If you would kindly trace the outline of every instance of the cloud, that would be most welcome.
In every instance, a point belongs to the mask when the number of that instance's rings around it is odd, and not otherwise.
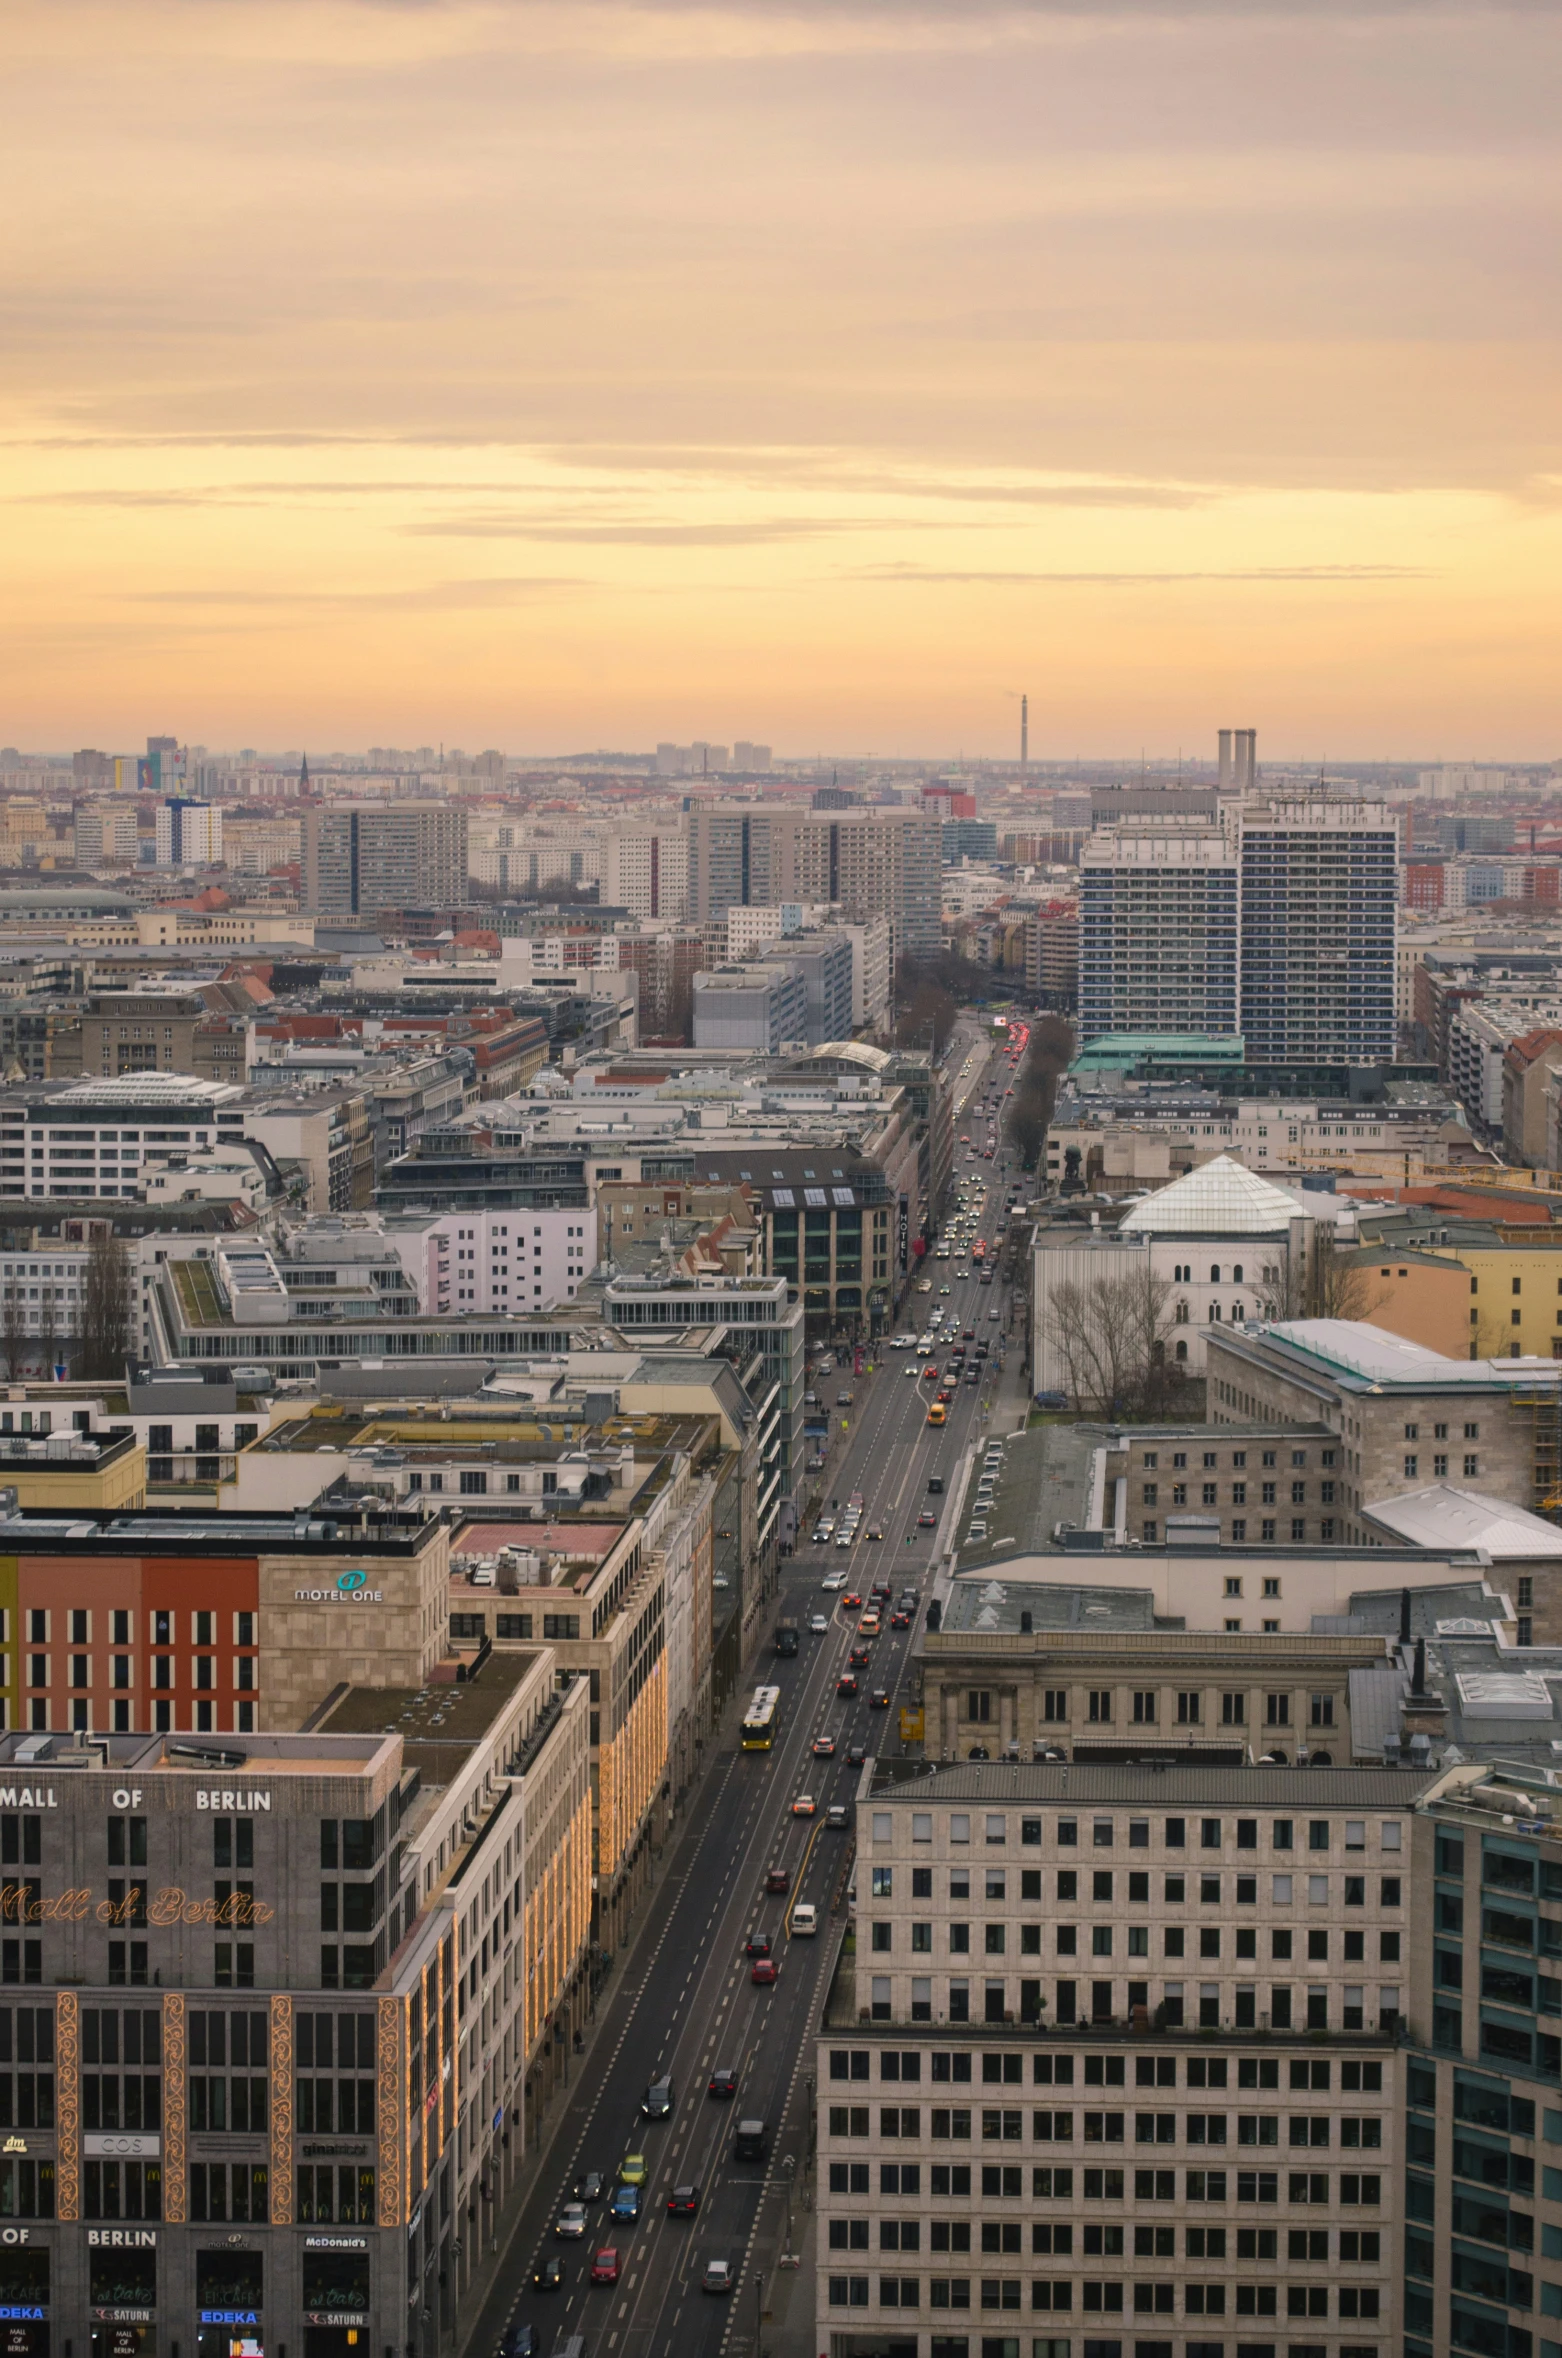
[[[1170,571],[946,571],[905,564],[853,569],[850,578],[884,583],[1022,586],[1044,584],[1079,586],[1160,586],[1187,583],[1224,582],[1271,583],[1308,582],[1335,583],[1387,581],[1430,577],[1430,568],[1379,564],[1334,564]]]
[[[546,543],[668,547],[741,547],[770,545],[870,528],[861,519],[777,518],[747,522],[590,522],[541,524],[524,517],[450,517],[434,522],[406,524],[398,528],[405,536],[520,539]]]
[[[133,603],[162,607],[352,611],[450,611],[505,606],[593,585],[587,578],[575,576],[540,576],[532,577],[483,577],[439,582],[396,589],[189,587],[126,592]]]

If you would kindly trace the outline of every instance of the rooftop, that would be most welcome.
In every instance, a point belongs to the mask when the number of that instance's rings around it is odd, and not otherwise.
[[[1300,1210],[1295,1198],[1230,1157],[1222,1154],[1132,1205],[1122,1218],[1119,1233],[1227,1235],[1259,1235],[1286,1232]]]
[[[1430,1781],[1428,1772],[1402,1769],[1271,1768],[1149,1763],[1143,1765],[1011,1763],[963,1763],[951,1766],[897,1759],[878,1759],[873,1768],[871,1796],[875,1806],[894,1802],[925,1810],[931,1802],[1062,1806],[1123,1805],[1268,1810],[1289,1814],[1321,1808],[1408,1808]]]
[[[318,1718],[315,1732],[323,1734],[398,1736],[402,1738],[405,1767],[419,1769],[426,1785],[445,1786],[462,1771],[472,1750],[487,1741],[495,1723],[531,1670],[537,1655],[524,1649],[487,1653],[475,1675],[460,1682],[435,1682],[420,1688],[349,1687]]]
[[[1523,1508],[1474,1491],[1439,1484],[1364,1505],[1361,1512],[1400,1538],[1436,1551],[1454,1547],[1483,1549],[1495,1562],[1562,1559],[1562,1528]]]

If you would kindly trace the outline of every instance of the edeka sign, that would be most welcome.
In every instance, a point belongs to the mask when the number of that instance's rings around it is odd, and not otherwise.
[[[341,1605],[377,1604],[384,1601],[383,1591],[368,1587],[369,1575],[365,1569],[355,1568],[339,1575],[332,1587],[320,1589],[299,1589],[295,1591],[295,1601]]]

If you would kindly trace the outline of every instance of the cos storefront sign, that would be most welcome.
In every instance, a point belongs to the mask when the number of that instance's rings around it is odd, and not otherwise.
[[[340,1574],[332,1587],[316,1589],[299,1588],[295,1592],[295,1601],[329,1605],[377,1605],[384,1602],[384,1591],[368,1587],[369,1575],[364,1569],[353,1569]]]

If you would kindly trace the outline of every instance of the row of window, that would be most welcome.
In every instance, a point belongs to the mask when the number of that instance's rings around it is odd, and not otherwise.
[[[83,1692],[72,1699],[68,1705],[70,1730],[83,1733],[103,1728],[103,1704],[94,1706]],[[202,1698],[180,1707],[187,1715],[185,1723],[191,1733],[218,1732],[217,1704]],[[58,1706],[50,1703],[46,1694],[33,1694],[27,1704],[27,1723],[38,1733],[59,1728]],[[238,1700],[223,1707],[223,1728],[238,1733],[255,1733],[255,1701]],[[145,1726],[145,1717],[136,1718],[128,1696],[113,1698],[108,1705],[111,1733],[130,1733]],[[175,1732],[174,1702],[160,1697],[152,1703],[152,1725],[154,1732]],[[0,1731],[7,1725],[7,1699],[0,1693]]]
[[[1280,1536],[1278,1518],[1268,1515],[1260,1520],[1257,1537],[1260,1544],[1278,1544]],[[1291,1515],[1287,1537],[1292,1544],[1306,1545],[1310,1536],[1305,1515]],[[1316,1536],[1320,1544],[1332,1543],[1336,1537],[1336,1517],[1326,1514],[1319,1519]],[[1250,1537],[1246,1516],[1238,1515],[1231,1519],[1229,1537],[1233,1543],[1246,1543]],[[1155,1518],[1146,1517],[1141,1524],[1141,1536],[1148,1544],[1158,1543],[1159,1525]],[[1239,1633],[1244,1625],[1239,1618],[1226,1618],[1222,1625],[1224,1632]],[[1268,1619],[1261,1622],[1262,1633],[1279,1634],[1281,1625],[1278,1619]],[[1178,1345],[1179,1357],[1183,1347]]]
[[[1367,1989],[1361,1985],[1343,1985],[1337,2022],[1326,1986],[1306,1989],[1304,2013],[1293,2011],[1294,1990],[1285,1985],[1268,1987],[1262,2023],[1259,2014],[1257,1985],[1238,1985],[1228,1992],[1219,1984],[1198,1984],[1195,2017],[1199,2028],[1357,2030],[1367,2028]],[[1039,2024],[1048,2004],[1039,1979],[1021,1979],[1016,2010],[1010,1983],[995,1978],[982,1985],[982,2020],[994,2024],[1016,2019]],[[1088,1984],[1088,2020],[1095,2025],[1150,2017],[1149,1981],[1127,1981],[1125,2010],[1117,2005],[1118,1985],[1104,1978]],[[1054,1983],[1050,2019],[1059,2029],[1082,2026],[1081,1985],[1071,1979]],[[1153,2015],[1158,2028],[1181,2029],[1188,2025],[1184,1983],[1165,1981]],[[939,1984],[945,2019],[952,2024],[973,2021],[970,1980],[953,1978]],[[909,1988],[909,2020],[914,2024],[933,2022],[933,1979],[912,1976]],[[895,2020],[892,1978],[875,1975],[870,1980],[869,2018],[877,2023]],[[1398,1986],[1379,1987],[1376,1994],[1378,2024],[1385,2031],[1398,2031],[1402,1993]],[[1484,2025],[1483,2042],[1492,2053],[1528,2054],[1528,2044],[1506,2048],[1487,2039]],[[1434,2043],[1458,2043],[1458,2017],[1453,2015],[1451,2040],[1441,2034],[1434,2010]]]
[[[1201,1505],[1212,1508],[1219,1504],[1219,1486],[1214,1480],[1206,1480],[1199,1485]],[[1264,1481],[1258,1486],[1259,1494],[1253,1503],[1271,1506],[1277,1504],[1278,1482]],[[1171,1484],[1171,1503],[1175,1508],[1188,1506],[1191,1485],[1183,1480]],[[1244,1479],[1230,1484],[1230,1504],[1238,1508],[1247,1506],[1249,1485]],[[1301,1480],[1292,1480],[1289,1486],[1289,1502],[1298,1507],[1307,1503],[1307,1484]],[[1151,1480],[1141,1484],[1142,1504],[1149,1507],[1159,1504],[1159,1482]],[[1336,1504],[1336,1483],[1325,1478],[1319,1485],[1319,1503],[1327,1507]],[[1241,1582],[1233,1578],[1225,1582],[1226,1595],[1241,1595]],[[1263,1594],[1279,1596],[1279,1583],[1265,1581]]]
[[[1177,2201],[1177,2171],[1170,2168],[1087,2167],[1077,2172],[1072,2166],[1032,2165],[1029,2174],[1030,2201],[1073,2201],[1077,2175],[1086,2203],[1133,2200],[1136,2204]],[[970,2197],[976,2181],[983,2199],[1023,2200],[1025,2172],[1019,2164],[932,2163],[925,2171],[931,2197]],[[1280,2177],[1276,2170],[1212,2170],[1200,2167],[1182,2172],[1185,2201],[1223,2205],[1234,2182],[1237,2204],[1279,2205]],[[1286,2174],[1286,2201],[1313,2209],[1330,2207],[1331,2173],[1293,2170]],[[1382,2174],[1346,2172],[1338,2180],[1340,2208],[1376,2208],[1381,2202]],[[924,2188],[921,2163],[881,2162],[878,2166],[879,2193],[920,2198]],[[872,2164],[832,2159],[827,2165],[831,2194],[869,2194]],[[1083,2249],[1122,2249],[1123,2228],[1086,2224],[1085,2236],[1117,2236],[1116,2244],[1086,2242]]]
[[[1254,2056],[1235,2059],[1235,2081],[1230,2080],[1231,2058],[1191,2055],[1182,2059],[1188,2088],[1278,2089],[1284,2084],[1294,2091],[1327,2092],[1333,2085],[1333,2059],[1316,2056]],[[1088,2053],[1082,2056],[1032,2051],[1030,2077],[1033,2085],[1074,2086],[1078,2063],[1084,2086],[1176,2086],[1178,2058],[1175,2054],[1136,2056],[1132,2084],[1127,2078],[1127,2058],[1120,2054]],[[969,2084],[978,2076],[982,2085],[1022,2085],[1024,2080],[1024,2052],[1006,2050],[975,2055],[968,2049],[931,2052],[929,2076],[932,2083]],[[869,2080],[872,2055],[878,2052],[881,2081],[917,2084],[922,2078],[923,2051],[884,2049],[834,2048],[829,2051],[829,2081],[859,2083]],[[1342,2093],[1382,2093],[1383,2063],[1371,2059],[1341,2058],[1339,2086]]]
[[[1495,1997],[1514,1992],[1513,2002],[1529,2004],[1529,1997],[1516,1995],[1520,1983],[1528,1987],[1528,1976],[1515,1975],[1510,1968],[1487,1967],[1483,1974],[1483,1993]],[[1010,1927],[1001,1921],[980,1925],[980,1953],[993,1958],[1009,1953]],[[972,1924],[963,1920],[944,1924],[946,1955],[967,1956],[973,1953]],[[1236,1927],[1228,1953],[1238,1964],[1258,1960],[1258,1928]],[[1297,1961],[1303,1956],[1290,1929],[1271,1928],[1268,1953],[1271,1961]],[[1089,1926],[1089,1955],[1100,1960],[1114,1957],[1117,1928],[1110,1923]],[[1222,1956],[1222,1929],[1210,1926],[1197,1928],[1197,1958],[1204,1962],[1219,1962]],[[1366,1962],[1366,1933],[1347,1929],[1340,1934],[1339,1960],[1346,1964]],[[1130,1925],[1124,1929],[1124,1953],[1130,1958],[1150,1958],[1151,1927]],[[1017,1954],[1040,1958],[1043,1952],[1043,1927],[1039,1923],[1018,1925]],[[1062,1959],[1080,1956],[1079,1926],[1054,1925],[1055,1957]],[[1185,1927],[1164,1926],[1161,1955],[1182,1961],[1190,1954]],[[893,1923],[878,1920],[871,1925],[870,1954],[894,1954],[897,1944]],[[934,1954],[935,1928],[932,1921],[909,1924],[911,1954]],[[1326,1929],[1306,1932],[1305,1961],[1314,1963],[1330,1961],[1330,1935]],[[1377,1963],[1401,1963],[1401,1934],[1384,1931],[1377,1935]],[[1440,1975],[1443,1986],[1462,1986],[1457,1969]],[[1545,2010],[1562,2011],[1562,2002]]]
[[[150,1685],[154,1691],[170,1691],[180,1685],[199,1691],[215,1691],[218,1685],[216,1656],[190,1656],[181,1666],[172,1655],[154,1655],[150,1662]],[[103,1664],[99,1660],[95,1679],[93,1655],[74,1652],[60,1658],[62,1676],[59,1682],[74,1690],[87,1690],[103,1680]],[[30,1689],[46,1690],[56,1683],[52,1667],[55,1658],[45,1653],[28,1653],[23,1657],[26,1667],[25,1685]],[[107,1684],[114,1690],[129,1690],[136,1684],[134,1655],[109,1655]],[[257,1687],[258,1659],[248,1656],[230,1657],[233,1689],[252,1693]],[[0,1684],[9,1683],[9,1658],[0,1654]]]
[[[1069,1868],[1054,1870],[1055,1898],[1064,1905],[1081,1901],[1080,1873],[1089,1873],[1089,1899],[1096,1904],[1114,1905],[1125,1894],[1129,1904],[1151,1904],[1151,1871],[1130,1869],[1122,1879],[1113,1869],[1080,1870]],[[1269,1904],[1291,1907],[1301,1895],[1296,1886],[1303,1885],[1308,1906],[1325,1906],[1342,1894],[1345,1906],[1366,1906],[1368,1879],[1365,1874],[1347,1874],[1337,1880],[1325,1872],[1299,1876],[1288,1871],[1269,1876]],[[1193,1896],[1203,1906],[1223,1906],[1229,1891],[1220,1873],[1164,1872],[1161,1899],[1165,1906],[1185,1906]],[[1000,1902],[1009,1896],[1008,1869],[989,1867],[979,1872],[963,1866],[947,1869],[948,1897],[955,1902],[971,1900],[973,1871],[981,1876],[983,1898]],[[1020,1901],[1043,1901],[1044,1869],[1020,1869],[1018,1895]],[[1260,1876],[1253,1873],[1235,1875],[1232,1886],[1237,1906],[1258,1905]],[[876,1862],[870,1867],[872,1898],[893,1897],[895,1867]],[[909,1868],[911,1898],[933,1898],[935,1869],[929,1865]],[[1397,1875],[1378,1878],[1378,1901],[1385,1907],[1402,1905],[1402,1879]],[[1192,1882],[1198,1886],[1196,1895],[1189,1895]]]
[[[1287,1691],[1263,1693],[1262,1706],[1265,1725],[1290,1726],[1294,1701],[1300,1718],[1300,1699]],[[1130,1718],[1135,1725],[1157,1725],[1160,1715],[1160,1691],[1129,1690],[1128,1703]],[[1174,1717],[1177,1725],[1197,1727],[1205,1722],[1203,1690],[1175,1691]],[[1042,1690],[1040,1717],[1045,1724],[1067,1723],[1072,1717],[1072,1697],[1069,1689]],[[1118,1690],[1086,1690],[1086,1717],[1091,1724],[1112,1724],[1118,1704]],[[1249,1700],[1258,1701],[1244,1690],[1219,1692],[1220,1723],[1229,1726],[1247,1725]],[[1306,1698],[1309,1725],[1331,1729],[1335,1726],[1336,1695],[1313,1692]],[[971,1689],[963,1692],[962,1716],[968,1720],[991,1721],[993,1690]],[[1156,1526],[1146,1523],[1145,1535],[1153,1539]],[[1265,1625],[1278,1630],[1278,1623]]]
[[[58,1627],[59,1638],[73,1646],[93,1643],[95,1626],[98,1642],[120,1647],[136,1642],[136,1614],[133,1609],[53,1608],[25,1607],[21,1618],[27,1645],[50,1644]],[[175,1610],[153,1609],[145,1614],[144,1641],[157,1648],[177,1645],[180,1616]],[[222,1642],[218,1628],[224,1616],[213,1610],[200,1609],[187,1614],[189,1644],[206,1648]],[[231,1613],[232,1643],[241,1648],[255,1647],[257,1615],[251,1609]],[[0,1639],[9,1638],[8,1615],[0,1621]]]
[[[1338,2126],[1338,2144],[1345,2150],[1381,2150],[1383,2143],[1383,2117],[1372,2115],[1188,2113],[1179,2117],[1176,2113],[1139,2111],[1132,2115],[1132,2141],[1138,2144],[1237,2145],[1327,2149]],[[1075,2111],[1031,2109],[1028,2131],[1023,2107],[934,2108],[928,2118],[934,2140],[971,2140],[975,2134],[984,2142],[1022,2142],[1026,2136],[1038,2143],[1073,2142],[1077,2135]],[[878,2106],[876,2122],[870,2127],[871,2107],[832,2105],[829,2109],[830,2135],[918,2139],[923,2135],[921,2106]],[[1085,2143],[1127,2143],[1129,2115],[1112,2111],[1079,2113]]]
[[[1269,1847],[1276,1852],[1289,1852],[1304,1846],[1310,1853],[1329,1852],[1340,1839],[1346,1852],[1369,1849],[1369,1820],[1295,1819],[1278,1817],[1269,1821]],[[1163,1848],[1223,1850],[1227,1839],[1227,1820],[1207,1817],[1194,1819],[1178,1816],[1161,1820],[1160,1838]],[[1084,1822],[1073,1813],[1056,1818],[1051,1831],[1059,1849],[1081,1847],[1081,1823],[1088,1825],[1090,1847],[1114,1848],[1118,1821],[1110,1815],[1097,1815]],[[972,1842],[973,1816],[968,1812],[939,1813],[941,1834],[953,1846]],[[992,1812],[980,1816],[981,1839],[989,1847],[1008,1841],[1010,1820],[1006,1813]],[[1240,1851],[1260,1848],[1260,1819],[1240,1817],[1233,1822],[1235,1847]],[[1386,1819],[1376,1822],[1378,1847],[1385,1852],[1403,1849],[1403,1821]],[[876,1844],[894,1842],[897,1812],[875,1810],[871,1816],[871,1840]],[[1017,1820],[1021,1846],[1040,1847],[1046,1835],[1043,1817],[1026,1815]],[[1150,1848],[1153,1822],[1146,1817],[1126,1820],[1127,1847]],[[934,1837],[934,1812],[910,1811],[912,1842],[931,1842]],[[1298,1822],[1305,1828],[1305,1843],[1298,1839]]]
[[[1184,2316],[1326,2318],[1330,2313],[1329,2288],[1247,2284],[1183,2284]],[[928,2305],[933,2309],[1033,2310],[1067,2314],[1074,2309],[1074,2285],[1070,2280],[1030,2279],[1028,2303],[1022,2300],[1022,2278],[935,2277],[928,2280]],[[1175,2315],[1174,2286],[1168,2283],[1086,2280],[1079,2286],[1081,2311],[1088,2315]],[[1335,2313],[1340,2319],[1377,2321],[1380,2315],[1380,2294],[1376,2286],[1335,2288]],[[921,2306],[921,2280],[917,2277],[879,2276],[876,2300],[880,2308],[915,2309]],[[869,2277],[830,2274],[828,2297],[831,2307],[872,2306]]]

